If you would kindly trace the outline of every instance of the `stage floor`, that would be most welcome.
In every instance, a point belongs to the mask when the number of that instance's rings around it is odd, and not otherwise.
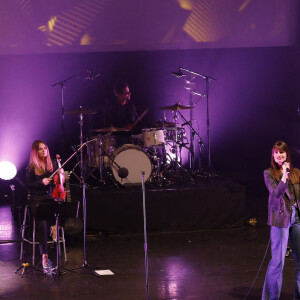
[[[269,233],[269,228],[265,225],[258,223],[256,227],[244,226],[236,228],[202,230],[197,232],[173,233],[153,233],[148,235],[149,281],[149,299],[154,300],[158,299],[181,300],[185,299],[206,300],[228,300],[243,299],[256,275],[268,243]],[[58,277],[54,280],[49,276],[41,274],[36,271],[31,271],[22,278],[20,274],[15,274],[16,269],[23,263],[19,259],[20,244],[19,240],[20,236],[18,226],[11,216],[10,206],[1,206],[0,211],[0,299],[90,299],[113,300],[135,300],[146,299],[144,252],[144,238],[142,234],[132,235],[111,235],[88,234],[86,245],[87,260],[88,264],[102,270],[107,269],[113,271],[114,275],[97,276],[88,269],[67,273]],[[67,237],[67,247],[68,263],[62,265],[69,269],[83,265],[83,242],[82,235]],[[281,300],[292,299],[292,293],[294,285],[294,264],[293,259],[289,257],[286,261],[284,272],[284,279]],[[252,291],[247,299],[260,299],[264,276],[267,265],[266,261]],[[52,248],[49,253],[52,261],[55,261],[55,252]],[[30,262],[30,252],[27,247],[27,255],[23,262]]]

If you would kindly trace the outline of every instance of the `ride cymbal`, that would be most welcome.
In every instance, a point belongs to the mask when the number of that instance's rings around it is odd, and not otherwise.
[[[177,103],[175,105],[169,106],[160,107],[160,109],[169,110],[176,111],[186,109],[190,109],[195,108],[191,106],[187,106],[181,105]]]

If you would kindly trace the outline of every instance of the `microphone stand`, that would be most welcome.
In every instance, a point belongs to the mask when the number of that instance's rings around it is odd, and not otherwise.
[[[89,77],[90,71],[87,70],[87,71],[82,72],[74,75],[63,80],[55,83],[50,86],[53,87],[60,86],[61,90],[61,119],[62,137],[62,143],[61,141],[62,147],[62,157],[64,157],[65,153],[65,132],[64,119],[65,115],[64,108],[64,93],[65,83],[70,80],[76,78],[80,77],[83,75],[88,74]]]
[[[206,93],[205,93],[207,105],[207,112],[206,110],[207,118],[207,139],[208,157],[208,169],[211,170],[211,154],[210,135],[210,127],[209,108],[209,82],[211,81],[215,81],[217,80],[213,78],[187,69],[180,67],[179,68],[180,72],[182,70],[202,78],[206,81]],[[197,94],[199,93],[195,93],[193,94]]]
[[[141,172],[142,176],[142,183],[143,201],[143,210],[144,228],[144,243],[145,261],[145,265],[146,283],[145,285],[146,289],[146,299],[148,300],[149,298],[149,287],[148,268],[148,254],[147,235],[147,231],[146,214],[145,195],[145,183],[144,178],[145,172],[143,171]]]

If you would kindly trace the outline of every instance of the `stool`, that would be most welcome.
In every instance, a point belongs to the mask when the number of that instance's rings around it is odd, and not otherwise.
[[[25,238],[25,232],[27,216],[29,213],[29,209],[28,205],[26,205],[24,210],[24,214],[23,223],[21,229],[21,243],[20,260],[23,260],[24,248],[24,242],[26,242],[32,245],[33,246],[32,257],[32,265],[35,265],[35,246],[39,244],[39,242],[36,242],[35,237],[35,219],[33,216],[33,225],[32,236],[32,240]],[[64,244],[63,245],[64,253],[64,258],[65,262],[67,262],[67,258],[65,242],[64,230],[62,226],[61,227],[61,233],[58,243],[59,241],[59,254],[61,255],[60,243]],[[52,244],[55,242],[53,241],[47,241],[48,244]]]

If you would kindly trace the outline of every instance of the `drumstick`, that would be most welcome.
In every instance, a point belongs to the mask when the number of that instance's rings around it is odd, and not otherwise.
[[[141,119],[148,113],[148,109],[145,109],[144,111],[137,119],[133,124],[129,124],[128,127],[128,129],[132,130]]]

